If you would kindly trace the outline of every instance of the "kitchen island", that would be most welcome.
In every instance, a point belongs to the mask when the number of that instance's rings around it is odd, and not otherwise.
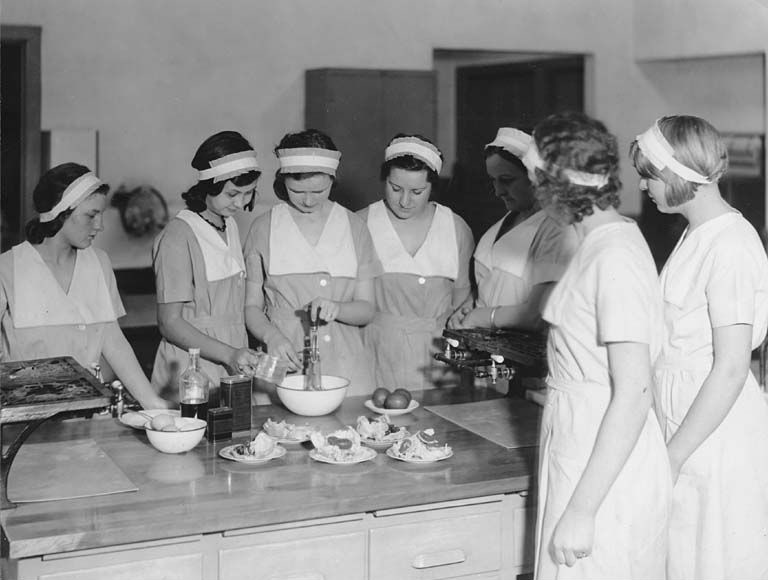
[[[424,406],[498,397],[496,393],[483,390],[438,389],[414,393],[422,405],[413,412],[392,419],[412,431],[433,427],[439,440],[449,443],[455,455],[435,464],[415,465],[393,460],[380,451],[374,460],[349,466],[322,464],[309,458],[309,444],[288,447],[287,455],[262,465],[246,465],[219,458],[218,451],[233,441],[209,443],[205,440],[185,455],[164,455],[150,446],[143,431],[132,429],[111,418],[54,422],[42,427],[29,442],[93,440],[133,482],[139,491],[76,499],[29,503],[1,512],[4,535],[4,578],[72,580],[172,579],[239,580],[246,578],[290,579],[363,579],[448,578],[508,579],[530,570],[534,508],[527,495],[533,480],[536,447],[506,449],[426,410]],[[371,413],[363,407],[364,397],[349,397],[333,415],[315,418],[295,417],[279,405],[254,408],[255,426],[270,418],[310,424],[327,431],[355,423],[358,415]],[[520,416],[538,417],[539,407],[521,399],[503,398]],[[40,477],[45,477],[45,465],[40,465]],[[248,439],[243,432],[234,442]]]

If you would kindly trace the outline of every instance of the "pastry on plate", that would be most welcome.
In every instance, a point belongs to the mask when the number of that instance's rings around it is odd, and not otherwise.
[[[401,426],[397,426],[391,423],[387,415],[381,415],[374,419],[370,419],[365,416],[359,416],[357,420],[357,431],[363,440],[367,440],[379,443],[395,442],[408,436],[408,432],[406,428]]]
[[[304,441],[308,439],[313,430],[309,425],[297,425],[289,423],[284,420],[276,422],[268,418],[263,425],[263,430],[270,436],[280,440],[299,441]]]
[[[394,443],[390,449],[391,454],[399,459],[415,461],[434,461],[442,459],[448,456],[452,453],[451,447],[446,444],[440,444],[435,435],[434,430],[432,428],[419,431],[412,435]]]
[[[317,452],[325,458],[333,461],[340,462],[352,461],[358,457],[361,451],[361,440],[360,436],[355,429],[351,427],[335,431],[327,435],[321,433],[316,431],[311,434],[311,441]]]
[[[239,456],[255,459],[270,457],[275,452],[277,445],[276,440],[263,432],[260,432],[255,439],[247,443],[238,445],[234,447],[233,453]]]

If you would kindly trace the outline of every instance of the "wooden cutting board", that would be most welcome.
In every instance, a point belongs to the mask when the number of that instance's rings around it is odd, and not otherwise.
[[[8,498],[15,503],[69,499],[134,491],[138,489],[133,483],[92,438],[57,442],[24,444],[20,449],[10,471],[8,485]]]
[[[511,449],[538,445],[541,408],[533,403],[505,397],[491,400],[450,405],[428,406],[424,408],[447,420],[498,445]]]

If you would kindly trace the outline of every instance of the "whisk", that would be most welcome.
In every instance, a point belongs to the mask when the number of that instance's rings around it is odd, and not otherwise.
[[[321,370],[320,357],[318,342],[318,332],[320,309],[318,308],[316,319],[312,319],[311,305],[310,304],[309,321],[310,344],[306,368],[305,383],[305,390],[322,390]]]

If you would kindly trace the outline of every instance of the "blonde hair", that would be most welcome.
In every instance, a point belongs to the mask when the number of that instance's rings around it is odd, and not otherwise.
[[[674,150],[674,158],[687,167],[707,177],[712,183],[716,183],[727,171],[728,163],[727,149],[717,129],[705,120],[698,117],[685,115],[663,116],[658,122],[659,129]],[[688,181],[680,177],[667,168],[659,171],[643,153],[635,139],[630,146],[630,158],[639,175],[644,178],[662,180],[666,185],[665,196],[668,205],[674,207],[693,199],[699,184]]]

